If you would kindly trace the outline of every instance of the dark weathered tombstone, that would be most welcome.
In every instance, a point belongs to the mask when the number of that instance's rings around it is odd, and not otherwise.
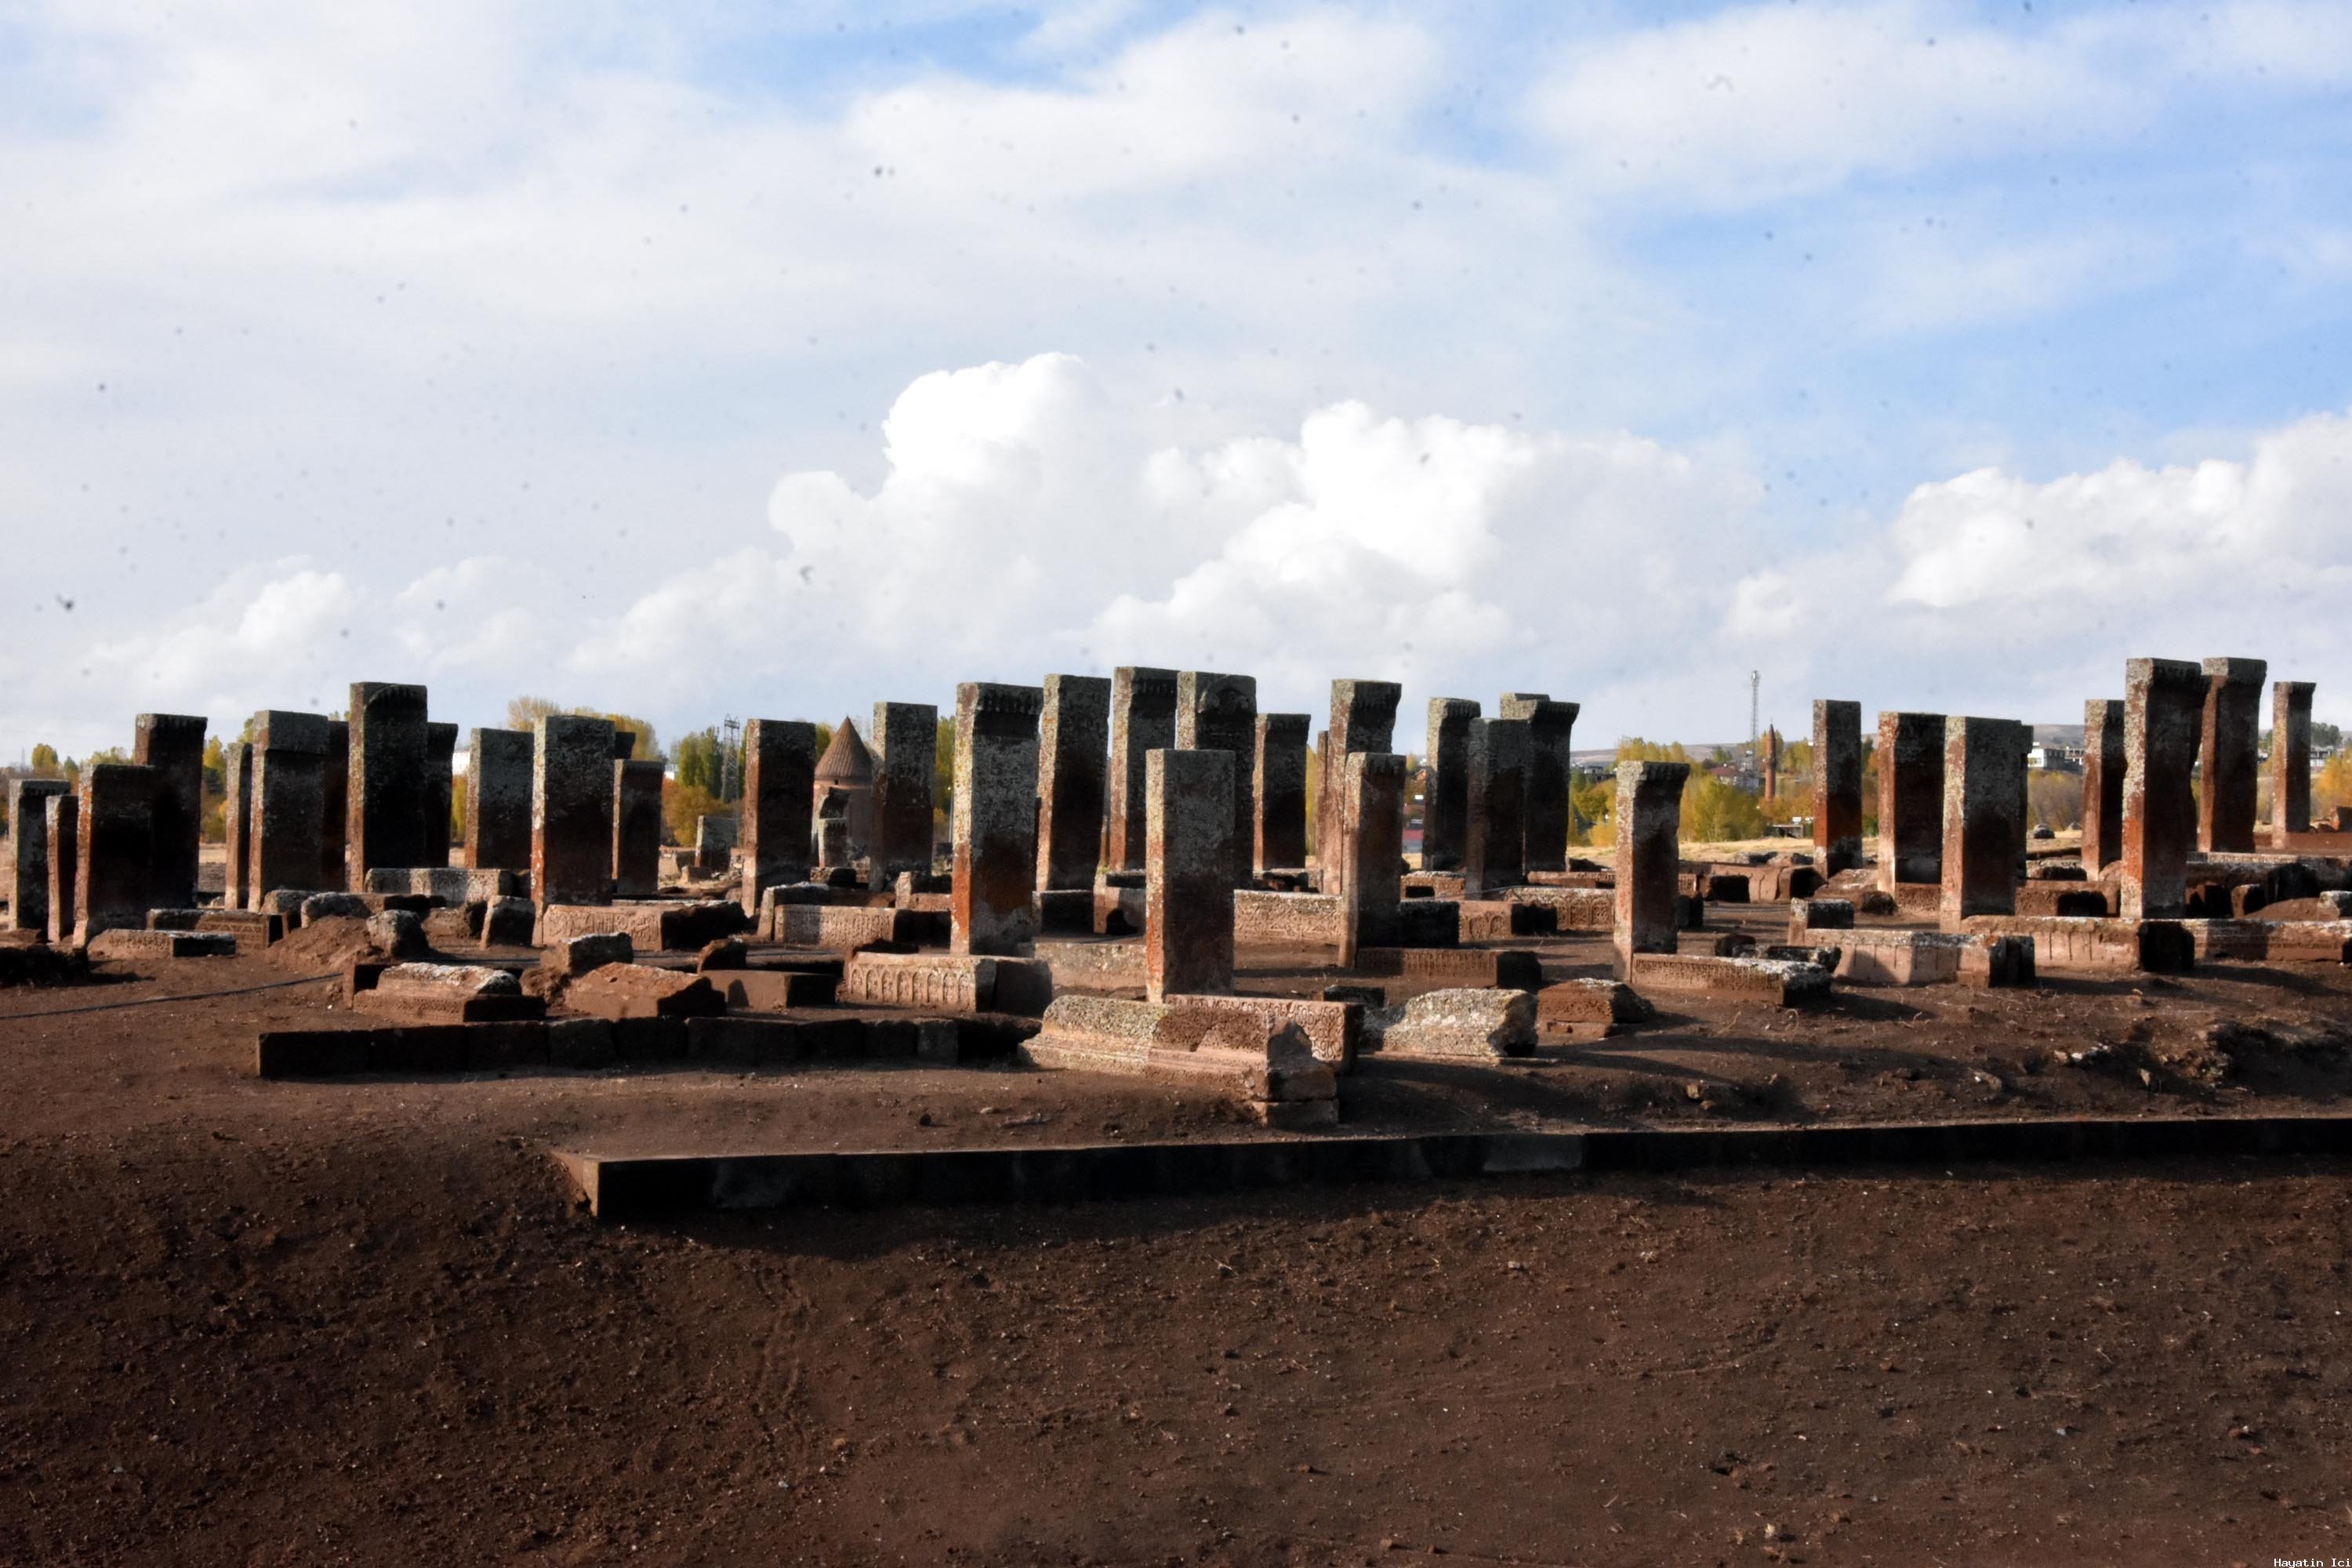
[[[1525,795],[1529,727],[1527,720],[1481,718],[1471,721],[1467,751],[1468,791],[1464,871],[1465,896],[1475,898],[1481,892],[1524,883]]]
[[[1339,904],[1339,967],[1352,967],[1361,947],[1393,942],[1401,897],[1406,774],[1405,757],[1393,753],[1352,752],[1341,759],[1341,780],[1330,866],[1336,876],[1327,879],[1325,891],[1337,893]]]
[[[1307,714],[1261,714],[1257,720],[1252,792],[1256,812],[1252,858],[1255,872],[1304,868],[1307,857],[1307,740],[1311,720]]]
[[[2120,818],[2118,915],[2135,920],[2181,916],[2187,908],[2187,859],[2197,834],[2197,815],[2190,777],[2197,756],[2208,680],[2198,664],[2179,660],[2135,658],[2127,660],[2125,734],[2126,773]]]
[[[934,705],[877,701],[874,707],[867,739],[873,761],[874,816],[873,841],[869,847],[869,888],[889,889],[903,870],[929,874],[933,859],[938,710]]]
[[[744,725],[744,791],[740,809],[740,842],[742,870],[740,895],[745,911],[756,913],[765,888],[803,881],[809,869],[816,755],[814,724],[806,721],[753,719]],[[877,734],[887,738],[887,731],[877,709]],[[877,785],[888,770],[877,764]]]
[[[2315,685],[2311,682],[2279,681],[2273,683],[2273,733],[2270,768],[2273,783],[2273,823],[2275,835],[2307,833],[2310,827],[2311,743],[2311,708]]]
[[[1116,668],[1112,682],[1107,824],[1103,864],[1110,870],[1137,871],[1144,868],[1146,840],[1144,795],[1146,757],[1149,752],[1176,746],[1177,673],[1172,670],[1141,667]]]
[[[1059,674],[1045,677],[1039,730],[1037,790],[1037,887],[1045,889],[1091,889],[1101,854],[1112,687],[1109,679]]]
[[[417,864],[428,867],[447,867],[454,833],[454,754],[458,732],[456,724],[429,721],[425,727],[426,792],[420,845],[423,858]]]
[[[156,769],[143,764],[96,763],[81,773],[75,942],[81,943],[107,930],[144,928],[147,911],[153,907],[151,887],[153,861],[154,802],[161,787]]]
[[[1148,753],[1145,769],[1145,812],[1147,826],[1145,948],[1147,999],[1157,1003],[1173,994],[1228,993],[1233,987],[1234,949],[1232,864],[1239,856],[1229,806],[1237,759],[1229,750],[1219,749],[1156,749]]]
[[[252,830],[252,776],[250,742],[236,741],[224,745],[224,841],[225,870],[223,907],[230,910],[248,908]]]
[[[1615,950],[1621,978],[1630,970],[1633,954],[1676,952],[1680,805],[1690,764],[1672,762],[1630,762],[1618,764],[1614,829]]]
[[[1254,677],[1184,670],[1177,678],[1176,748],[1228,752],[1234,759],[1232,843],[1234,859],[1228,868],[1229,885],[1240,887],[1252,879],[1249,849],[1254,835],[1253,760],[1255,747],[1255,684]]]
[[[1860,864],[1861,844],[1863,762],[1860,735],[1860,703],[1853,701],[1820,699],[1813,704],[1813,843],[1822,853],[1824,875],[1832,875]]]
[[[48,836],[47,802],[68,792],[63,780],[19,778],[8,784],[7,829],[13,852],[11,879],[8,889],[12,929],[46,933],[47,930],[51,847]]]
[[[1934,884],[1943,881],[1942,851],[1945,836],[1945,792],[1946,715],[1911,712],[1881,712],[1878,717],[1878,885],[1891,894],[1898,884]]]
[[[560,904],[599,904],[610,901],[614,799],[611,722],[603,719],[559,713],[536,720],[533,733],[531,895],[541,908]],[[804,811],[807,798],[804,787],[801,798]]]
[[[132,762],[155,769],[149,907],[187,908],[194,905],[203,814],[203,756],[207,720],[202,716],[149,713],[136,717]]]
[[[2121,856],[2123,792],[2126,768],[2125,743],[2126,703],[2117,700],[2092,700],[2085,701],[2082,817],[2082,859],[2085,876],[2095,879]]]
[[[279,889],[332,890],[315,887],[326,861],[321,843],[326,820],[325,780],[333,762],[333,724],[317,714],[264,710],[253,715],[248,756],[251,801],[245,880],[248,908],[258,908],[269,893]]]
[[[2201,710],[2200,758],[2201,787],[2199,803],[2199,847],[2209,852],[2244,852],[2253,850],[2258,793],[2262,687],[2266,675],[2266,662],[2253,658],[2213,658],[2202,661],[2207,688]]]
[[[1318,837],[1336,829],[1340,791],[1345,776],[1345,756],[1359,753],[1389,753],[1394,750],[1393,731],[1402,688],[1396,682],[1341,679],[1331,681],[1329,713],[1320,760],[1318,799],[1315,805]]]
[[[663,817],[663,764],[658,761],[615,760],[611,763],[614,805],[610,868],[616,897],[650,898],[659,890]]]
[[[64,945],[73,940],[78,921],[79,846],[79,799],[69,793],[47,797],[43,804],[44,825],[47,847],[47,939],[52,945]]]
[[[1967,916],[2011,914],[2016,911],[2017,847],[2021,836],[2019,819],[2024,802],[2025,752],[2032,738],[2028,726],[2008,720],[1953,716],[1946,720],[1943,780],[1940,916],[1945,930],[1958,931]]]
[[[1029,951],[1035,939],[1034,896],[1037,862],[1038,722],[1045,695],[1040,688],[992,683],[962,683],[958,689],[952,827],[951,951],[963,955],[1017,955]]]
[[[1502,718],[1526,721],[1528,725],[1528,752],[1523,805],[1526,872],[1553,872],[1566,869],[1568,840],[1571,833],[1572,732],[1580,704],[1554,700],[1540,693],[1504,693],[1497,710]]]
[[[1481,706],[1475,700],[1436,697],[1429,701],[1424,757],[1423,821],[1421,862],[1423,870],[1453,870],[1462,867],[1466,842],[1469,791],[1468,749],[1470,722],[1481,716]]]
[[[428,808],[426,689],[421,685],[361,682],[350,688],[347,861],[351,890],[366,891],[368,872],[376,868],[411,868],[430,863],[425,849]]]
[[[469,763],[467,783],[466,863],[473,868],[527,869],[530,860],[533,736],[530,731],[495,728],[474,728],[468,734]]]
[[[321,825],[317,839],[321,856],[317,879],[286,885],[311,886],[325,891],[345,888],[349,878],[349,816],[350,726],[348,721],[328,719],[324,764],[321,774]],[[256,899],[269,891],[265,887],[255,889]]]

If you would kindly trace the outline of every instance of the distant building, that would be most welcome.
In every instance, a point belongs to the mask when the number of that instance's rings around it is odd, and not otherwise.
[[[2028,752],[2028,765],[2031,770],[2061,773],[2082,773],[2084,765],[2084,749],[2078,746],[2052,742],[2036,743]]]

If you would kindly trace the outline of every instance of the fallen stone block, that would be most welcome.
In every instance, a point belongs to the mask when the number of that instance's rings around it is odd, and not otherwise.
[[[373,976],[373,984],[352,994],[352,1005],[361,1010],[418,1024],[493,1022],[543,1017],[545,1001],[524,994],[516,976],[504,969],[441,963],[407,963],[387,965]]]
[[[2352,918],[2352,891],[2336,890],[2323,893],[2311,898],[2275,900],[2264,907],[2264,919],[2275,921],[2328,921]]]
[[[1654,1009],[1629,985],[1609,979],[1577,978],[1547,986],[1534,994],[1536,1038],[1541,1042],[1598,1039],[1615,1035],[1654,1016]]]
[[[1679,951],[1685,954],[1717,958],[1746,957],[1753,954],[1758,945],[1754,937],[1740,931],[1697,931],[1680,942]]]
[[[237,951],[237,938],[223,932],[115,928],[93,935],[87,945],[87,954],[91,961],[121,961],[234,956]]]
[[[1195,1082],[1223,1092],[1251,1115],[1272,1125],[1293,1127],[1329,1126],[1338,1121],[1337,1079],[1332,1067],[1315,1057],[1296,1024],[1273,1025],[1249,1013],[1226,1007],[1192,1007],[1184,995],[1156,1003],[1065,995],[1048,1006],[1042,1029],[1024,1045],[1024,1054],[1034,1066],[1108,1071]]]
[[[535,907],[526,899],[500,899],[485,906],[479,934],[480,945],[484,947],[525,947],[532,945],[537,925]]]
[[[447,906],[488,902],[496,899],[522,895],[529,875],[510,869],[452,867],[372,868],[368,873],[366,892],[376,894],[409,894],[432,898]]]
[[[1465,879],[1460,872],[1408,872],[1401,879],[1401,893],[1404,898],[1459,900],[1465,891]]]
[[[726,1002],[709,978],[632,963],[608,963],[571,983],[563,990],[565,1006],[577,1014],[618,1023],[625,1021],[677,1019],[723,1013]],[[616,1047],[625,1057],[632,1055],[625,1042],[616,1035]]]
[[[2058,973],[2185,973],[2193,969],[2196,960],[2194,941],[2183,921],[2166,920],[2138,921],[2074,917],[1972,916],[1961,922],[1965,933],[2022,936],[2034,939],[2036,972]]]
[[[1538,1005],[1534,994],[1517,989],[1467,988],[1433,991],[1413,997],[1402,1007],[1368,1012],[1364,1025],[1364,1051],[1388,1058],[1491,1061],[1533,1054],[1537,1038]]]
[[[380,910],[366,898],[359,894],[343,892],[325,892],[307,895],[299,899],[298,924],[307,925],[328,917],[345,917],[365,920]]]
[[[1261,1020],[1270,1026],[1296,1026],[1305,1037],[1311,1054],[1344,1072],[1353,1062],[1361,1044],[1363,1007],[1342,1001],[1283,998],[1237,994],[1185,994],[1182,1003],[1189,1008],[1241,1012]]]
[[[1515,936],[1552,934],[1559,929],[1555,911],[1549,905],[1535,900],[1481,900],[1458,903],[1458,937],[1464,942],[1507,941]]]
[[[1524,950],[1471,949],[1367,948],[1360,950],[1353,973],[1444,986],[1498,986],[1532,991],[1542,984],[1540,960],[1535,952]]]
[[[840,906],[779,905],[775,911],[776,923],[771,933],[771,941],[849,952],[875,942],[894,942],[915,946],[946,946],[950,917],[916,910]]]
[[[2276,921],[2266,920],[2188,920],[2179,922],[2189,932],[2199,961],[2345,963],[2352,956],[2352,921]]]
[[[549,905],[539,912],[535,944],[549,948],[572,936],[617,931],[629,935],[636,952],[696,952],[716,939],[742,932],[748,924],[740,907],[729,900],[647,900],[603,904]]]
[[[629,932],[610,931],[572,935],[546,945],[541,963],[551,975],[567,981],[575,980],[608,964],[634,964],[636,947]]]
[[[1543,907],[1550,912],[1555,931],[1612,931],[1615,920],[1615,895],[1611,889],[1577,887],[1532,886],[1508,889],[1502,895],[1508,902]]]
[[[1626,981],[1643,992],[1697,993],[1754,1000],[1779,1006],[1794,1006],[1826,996],[1832,989],[1832,975],[1811,963],[1747,957],[1712,957],[1683,954],[1637,953],[1630,955]]]
[[[996,1012],[1029,1016],[1040,1016],[1053,998],[1053,973],[1049,963],[1042,959],[929,953],[899,954],[860,952],[851,957],[845,966],[835,999],[845,1004],[954,1013]]]
[[[386,910],[367,917],[365,934],[371,945],[380,952],[395,959],[421,958],[431,951],[422,920],[416,913],[406,910]]]

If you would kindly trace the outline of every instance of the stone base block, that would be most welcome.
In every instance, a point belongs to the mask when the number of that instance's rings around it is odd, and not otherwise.
[[[219,957],[234,956],[238,950],[238,938],[228,933],[120,928],[102,931],[91,937],[86,945],[89,958],[94,961]]]
[[[1071,985],[1084,988],[1141,987],[1147,980],[1143,943],[1130,941],[1094,942],[1055,941],[1038,943],[1034,955],[1047,963],[1054,974],[1057,992]]]
[[[539,911],[534,943],[546,948],[578,935],[614,932],[627,933],[637,952],[697,952],[711,941],[744,931],[748,922],[740,907],[728,900],[639,901],[607,904],[549,905]]]
[[[950,916],[887,907],[784,905],[774,910],[774,926],[766,933],[770,940],[849,953],[872,943],[897,943],[910,946],[945,946],[950,937]]]
[[[1458,938],[1464,942],[1507,941],[1514,936],[1549,935],[1559,930],[1554,910],[1540,901],[1515,900],[1467,900],[1458,904]]]
[[[357,1010],[415,1024],[501,1022],[543,1017],[546,1006],[542,998],[524,994],[515,975],[503,968],[415,963],[389,965],[375,974],[373,985],[353,989],[351,1002]]]
[[[1465,886],[1464,875],[1458,871],[1407,872],[1402,879],[1402,895],[1410,899],[1424,898],[1458,900],[1464,896]]]
[[[2069,917],[1974,916],[1962,921],[1964,932],[1979,935],[2032,937],[2035,945],[2035,967],[2039,973],[2106,974],[2136,973],[2183,973],[2194,968],[2196,958],[2194,941],[2183,921],[2163,920],[2136,921]]]
[[[367,894],[407,894],[427,897],[449,906],[486,902],[503,897],[528,896],[529,873],[508,869],[431,866],[414,868],[373,868],[367,872]]]
[[[2178,922],[2189,931],[2198,959],[2263,963],[2343,963],[2352,961],[2352,921],[2285,921],[2267,920],[2190,920]]]
[[[1971,984],[1989,986],[2031,985],[2036,971],[2035,948],[2032,937],[1918,931],[1860,930],[1837,933],[1834,940],[1839,953],[1834,969],[1837,978],[1857,984],[1905,986],[1948,984]]]
[[[1364,1050],[1389,1058],[1489,1062],[1534,1053],[1537,1037],[1538,1006],[1534,994],[1523,990],[1483,988],[1431,991],[1412,998],[1401,1008],[1384,1008],[1366,1014]]]
[[[1337,1080],[1333,1066],[1314,1057],[1303,1031],[1295,1023],[1274,1024],[1220,997],[1213,1005],[1192,1005],[1196,999],[1179,995],[1159,1004],[1066,995],[1046,1009],[1044,1028],[1023,1047],[1030,1062],[1040,1067],[1123,1072],[1195,1083],[1221,1091],[1262,1121],[1288,1126],[1331,1125],[1337,1121]]]
[[[1542,907],[1550,911],[1555,931],[1608,931],[1613,930],[1615,916],[1615,894],[1603,888],[1533,886],[1509,889],[1503,897],[1512,903]]]
[[[1655,1011],[1632,987],[1618,981],[1585,978],[1551,984],[1535,993],[1537,1039],[1545,1043],[1597,1039],[1615,1035],[1653,1016]]]
[[[1540,962],[1535,952],[1524,950],[1368,947],[1360,950],[1352,973],[1447,986],[1498,986],[1534,991],[1542,984]]]
[[[563,998],[566,1008],[582,1015],[614,1022],[651,1019],[678,1019],[722,1013],[726,1003],[708,977],[631,963],[606,964],[567,985]]]
[[[1751,999],[1775,1005],[1792,1006],[1827,996],[1832,987],[1831,974],[1814,964],[1784,960],[1655,953],[1632,954],[1625,980],[1643,992],[1697,993]]]
[[[1898,883],[1879,890],[1891,896],[1896,914],[1904,918],[1928,921],[1940,920],[1942,893],[1939,883]]]
[[[1389,908],[1389,913],[1373,921],[1368,935],[1372,944],[1413,949],[1449,949],[1457,946],[1461,939],[1459,904],[1456,900],[1432,897],[1427,899],[1409,899]]]
[[[1044,1014],[1054,996],[1050,963],[1043,959],[928,953],[895,954],[866,952],[849,958],[835,994],[840,1003],[956,1014],[999,1013],[1033,1016]]]
[[[1235,946],[1335,946],[1340,940],[1340,905],[1335,895],[1276,892],[1243,889],[1233,894]]]

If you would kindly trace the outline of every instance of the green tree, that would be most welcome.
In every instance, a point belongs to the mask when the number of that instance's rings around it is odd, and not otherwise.
[[[34,776],[51,779],[62,776],[58,753],[53,746],[45,742],[36,744],[32,749],[29,759],[29,766]]]
[[[943,718],[937,722],[934,791],[934,843],[948,837],[950,823],[950,809],[953,793],[955,760],[955,721]]]

